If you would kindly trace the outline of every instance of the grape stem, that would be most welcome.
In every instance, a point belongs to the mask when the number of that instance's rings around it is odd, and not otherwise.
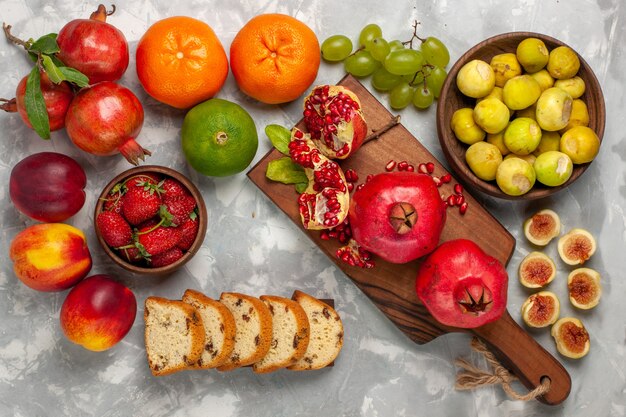
[[[386,125],[377,130],[373,130],[371,134],[367,136],[364,140],[364,144],[368,142],[379,138],[385,133],[395,126],[399,124],[401,120],[401,115],[397,115],[391,119]]]
[[[365,49],[365,47],[363,46],[361,46],[358,48],[353,52],[349,55],[347,56],[349,57],[354,55],[358,52]]]
[[[412,26],[413,30],[413,33],[411,38],[407,41],[402,42],[403,45],[409,45],[409,49],[413,49],[413,42],[416,38],[422,42],[426,41],[425,40],[417,35],[417,27],[422,23],[416,20],[415,20]]]
[[[424,73],[422,68],[426,67],[430,68],[431,72],[435,67],[436,66],[429,64],[424,64],[421,69],[417,71],[414,75],[413,79],[409,82],[409,85],[414,86],[416,85],[414,83],[417,76],[420,72],[421,73],[425,76],[423,81],[425,87],[426,85],[426,78],[430,76],[430,72],[428,73]]]

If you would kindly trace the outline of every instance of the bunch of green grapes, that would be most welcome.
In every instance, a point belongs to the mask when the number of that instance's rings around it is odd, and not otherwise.
[[[368,24],[360,31],[358,48],[353,52],[353,42],[345,35],[332,35],[321,44],[321,51],[323,59],[330,62],[338,62],[343,61],[346,72],[360,78],[371,76],[372,86],[377,90],[389,93],[390,106],[395,109],[403,109],[411,103],[418,109],[427,109],[439,95],[447,74],[445,67],[449,64],[450,56],[447,47],[438,39],[434,37],[420,38],[417,34],[418,22],[415,21],[413,37],[408,41],[404,42],[397,40],[388,41],[382,37],[382,29],[377,24]],[[419,50],[413,48],[413,43],[416,39],[420,41]]]

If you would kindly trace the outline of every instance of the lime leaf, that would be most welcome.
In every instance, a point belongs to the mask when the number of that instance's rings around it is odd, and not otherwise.
[[[291,138],[291,132],[286,128],[282,126],[275,124],[270,124],[265,127],[265,132],[268,137],[275,148],[282,153],[289,156],[289,150],[288,146],[290,142]]]
[[[56,39],[57,39],[57,33],[51,33],[41,37],[30,45],[29,51],[36,52],[47,55],[51,55],[56,53],[60,51],[60,49]]]
[[[299,183],[295,185],[295,187],[296,191],[300,194],[304,193],[308,185],[307,183]]]
[[[39,69],[36,65],[31,71],[27,79],[25,95],[25,105],[28,118],[33,128],[38,135],[44,139],[50,139],[50,127],[48,114],[40,85],[40,74]]]
[[[42,63],[45,70],[49,78],[53,83],[58,84],[65,80],[65,77],[49,56],[45,55],[42,55]]]
[[[79,87],[85,87],[89,85],[89,80],[87,76],[83,74],[79,71],[73,68],[69,67],[62,66],[57,69],[62,73],[66,80],[77,85]]]
[[[271,161],[268,165],[266,171],[266,176],[268,179],[286,184],[308,183],[308,179],[302,167],[296,164],[288,157],[284,157]]]

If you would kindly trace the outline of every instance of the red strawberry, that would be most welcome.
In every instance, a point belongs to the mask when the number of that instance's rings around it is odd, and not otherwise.
[[[178,227],[181,229],[182,237],[180,241],[178,242],[177,247],[185,251],[189,250],[195,240],[196,236],[198,232],[199,224],[198,220],[194,217],[193,219],[189,217]]]
[[[165,201],[171,197],[182,195],[190,195],[190,194],[186,187],[181,183],[179,181],[172,178],[168,178],[163,181],[162,187],[164,191],[164,195],[163,197]]]
[[[144,259],[140,252],[138,248],[134,247],[129,247],[131,248],[118,249],[117,254],[124,260],[131,263],[137,263],[143,260]]]
[[[148,226],[140,228],[137,234],[137,246],[144,257],[149,257],[160,254],[170,249],[178,244],[182,237],[181,230],[176,227],[165,227],[161,225],[157,226]]]
[[[103,207],[103,211],[108,211],[115,212],[121,214],[122,210],[122,193],[118,191],[118,192],[114,193],[110,193],[108,197],[105,200]]]
[[[132,231],[130,226],[120,214],[114,211],[104,211],[98,214],[96,221],[97,226],[105,242],[111,247],[115,248],[128,245],[132,242]]]
[[[172,215],[172,221],[175,225],[179,225],[183,224],[193,211],[196,206],[196,202],[194,198],[190,195],[177,195],[175,196],[171,196],[168,198],[164,198],[164,202],[167,207],[167,211]]]
[[[152,256],[150,259],[150,266],[156,268],[165,266],[173,263],[183,257],[183,252],[178,247],[174,247],[160,254]]]
[[[137,225],[155,216],[158,212],[162,202],[160,194],[163,190],[157,186],[159,185],[144,181],[143,186],[135,186],[129,187],[122,200],[122,213],[128,222],[132,225]]]
[[[160,183],[161,179],[159,175],[154,173],[147,173],[145,174],[139,174],[126,179],[124,182],[124,186],[127,188],[139,187],[142,188],[147,184],[151,184],[155,185]]]

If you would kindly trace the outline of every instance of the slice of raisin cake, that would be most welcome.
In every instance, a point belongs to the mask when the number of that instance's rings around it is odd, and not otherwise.
[[[232,313],[236,324],[236,330],[235,345],[233,351],[228,359],[220,366],[217,369],[221,371],[226,371],[253,364],[265,356],[269,352],[272,336],[272,319],[271,314],[267,306],[259,298],[237,293],[222,293],[220,297],[220,302],[224,304]]]
[[[204,328],[201,317],[194,307],[181,301],[164,299],[159,297],[148,297],[145,302],[144,310],[145,332],[145,340],[146,350],[149,366],[154,376],[166,375],[187,368],[196,363],[201,356],[204,345]]]
[[[300,291],[295,291],[292,299],[302,306],[308,317],[310,328],[310,335],[308,347],[303,357],[287,368],[293,370],[310,370],[319,369],[329,365],[333,362],[339,353],[343,345],[343,326],[340,318],[336,311],[330,306],[323,302],[307,294]]]
[[[234,318],[229,309],[223,304],[206,296],[200,292],[188,289],[183,296],[182,301],[191,305],[197,310],[201,317],[204,327],[205,337],[204,348],[201,356],[194,366],[195,368],[208,369],[217,367],[226,361],[230,356],[233,350],[235,343],[236,326]]]
[[[295,363],[305,354],[309,341],[309,325],[307,316],[304,310],[297,302],[283,297],[264,295],[259,298],[268,306],[272,317],[272,340],[270,349],[267,355],[253,365],[254,372],[261,373],[265,373],[272,372],[278,369],[286,367]]]

